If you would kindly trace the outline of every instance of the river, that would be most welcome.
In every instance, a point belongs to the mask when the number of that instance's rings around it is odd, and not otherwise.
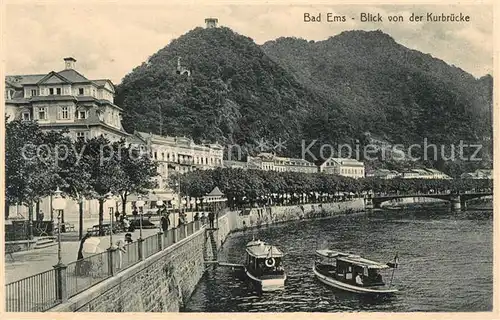
[[[266,293],[259,296],[253,292],[245,281],[239,280],[226,268],[209,269],[198,285],[183,311],[190,312],[323,312],[392,311],[401,312],[424,311],[446,311],[451,312],[492,311],[493,274],[493,215],[491,209],[471,210],[456,213],[444,208],[428,208],[417,210],[387,210],[313,221],[299,221],[231,234],[228,238],[218,260],[237,263],[243,263],[245,244],[254,237],[279,246],[285,253],[284,263],[288,276],[285,291]],[[393,284],[400,290],[396,295],[386,298],[366,298],[332,289],[322,284],[313,277],[311,269],[315,249],[328,247],[344,251],[351,251],[373,260],[387,262],[393,259],[395,252],[399,255],[400,266],[395,271]]]

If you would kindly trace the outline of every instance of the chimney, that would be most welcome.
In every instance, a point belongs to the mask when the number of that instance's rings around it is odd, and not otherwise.
[[[64,58],[65,65],[65,69],[75,69],[76,61],[77,60],[72,57],[66,57],[68,58]]]
[[[206,24],[206,28],[215,28],[217,27],[218,19],[216,18],[206,18],[205,21]]]

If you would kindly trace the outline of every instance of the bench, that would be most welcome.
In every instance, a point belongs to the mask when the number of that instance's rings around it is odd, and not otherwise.
[[[74,224],[68,223],[61,223],[61,232],[77,231],[75,229],[75,228]],[[56,225],[54,229],[54,234],[59,232],[59,226]]]

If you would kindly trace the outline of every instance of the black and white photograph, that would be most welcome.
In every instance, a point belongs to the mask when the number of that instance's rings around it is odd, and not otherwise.
[[[498,5],[492,1],[458,1],[442,5],[437,3],[357,4],[337,1],[313,3],[287,2],[119,1],[8,1],[4,1],[2,12],[3,111],[0,179],[4,185],[3,260],[3,312],[13,318],[22,313],[157,313],[179,314],[187,317],[263,313],[338,316],[342,313],[398,313],[402,316],[432,313],[435,318],[451,317],[449,313],[492,319],[499,316],[494,297],[494,236],[499,228],[494,219],[494,92],[494,19]]]

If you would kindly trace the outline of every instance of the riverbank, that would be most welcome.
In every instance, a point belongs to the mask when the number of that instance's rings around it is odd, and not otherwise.
[[[264,223],[281,223],[306,219],[322,218],[363,209],[364,205],[363,199],[356,199],[351,201],[336,203],[308,204],[289,206],[261,208],[254,208],[248,211],[229,211],[219,218],[217,224],[218,230],[211,230],[203,228],[190,236],[155,254],[135,264],[131,267],[71,298],[66,302],[55,307],[50,311],[97,312],[179,312],[188,301],[207,268],[205,261],[213,260],[217,253],[212,251],[215,242],[217,252],[230,234],[238,230],[260,226]]]

